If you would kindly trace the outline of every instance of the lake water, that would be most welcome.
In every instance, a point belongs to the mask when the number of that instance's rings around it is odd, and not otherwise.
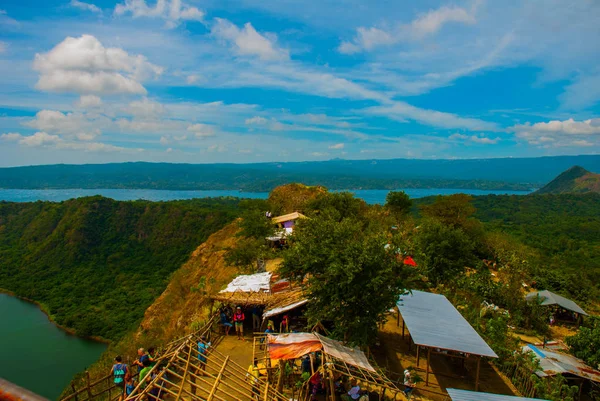
[[[16,189],[0,189],[0,200],[16,202],[29,202],[41,200],[48,201],[63,201],[69,199],[81,197],[99,195],[117,200],[132,200],[143,199],[153,201],[165,201],[186,199],[229,196],[258,199],[265,199],[269,196],[267,192],[241,192],[234,190],[191,190],[185,191],[181,190],[156,190],[134,189],[52,189],[38,190]],[[448,195],[458,193],[464,193],[474,195],[503,194],[520,195],[527,195],[529,191],[485,190],[473,190],[438,188],[426,188],[422,189],[402,189],[412,198],[418,198],[435,195]],[[363,199],[370,204],[385,204],[385,198],[390,190],[351,190],[356,196]]]
[[[82,339],[67,333],[55,326],[39,308],[35,305],[5,294],[0,294],[0,377],[50,399],[57,399],[64,388],[68,386],[73,376],[95,362],[106,348],[105,344]]]

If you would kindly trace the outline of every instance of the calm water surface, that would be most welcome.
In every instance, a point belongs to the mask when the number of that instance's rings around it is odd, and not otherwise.
[[[13,189],[0,189],[0,200],[16,202],[30,202],[39,200],[50,201],[63,201],[69,199],[81,197],[99,195],[117,200],[134,200],[143,199],[153,201],[163,201],[226,196],[260,199],[265,199],[269,196],[267,192],[241,192],[234,190],[177,191],[169,190],[118,189],[69,189],[35,190]],[[499,190],[495,191],[473,190],[438,188],[428,188],[424,189],[403,189],[411,198],[418,198],[435,195],[448,195],[458,193],[465,193],[473,195],[503,194],[526,195],[528,191],[513,191]],[[388,190],[351,190],[356,196],[363,199],[370,204],[384,204]]]
[[[73,376],[95,362],[106,348],[106,344],[85,340],[68,334],[51,323],[45,314],[35,305],[5,294],[0,294],[0,377],[12,382],[50,399],[57,399],[62,391],[70,382]]]

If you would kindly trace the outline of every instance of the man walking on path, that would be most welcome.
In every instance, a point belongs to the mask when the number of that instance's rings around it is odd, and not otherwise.
[[[114,384],[120,388],[123,393],[125,389],[125,377],[128,372],[127,365],[122,363],[122,359],[120,355],[115,358],[115,363],[111,369],[111,373],[113,376]],[[119,399],[123,399],[122,395]]]
[[[241,340],[245,341],[244,336],[243,330],[243,326],[245,318],[245,316],[241,309],[242,308],[238,306],[235,313],[234,314],[233,319],[235,326],[236,333],[239,340]]]
[[[138,359],[133,362],[134,365],[138,365],[138,374],[145,367],[144,363],[147,359],[150,363],[150,360],[149,355],[145,352],[144,348],[139,348],[138,351]]]
[[[403,390],[408,401],[409,400],[410,400],[412,392],[415,386],[412,380],[412,378],[409,370],[407,368],[404,372],[404,383],[405,389]]]
[[[250,381],[252,387],[251,398],[258,401],[260,399],[259,376],[260,375],[258,366],[258,362],[256,358],[255,358],[252,363],[249,367],[246,376],[246,380]]]

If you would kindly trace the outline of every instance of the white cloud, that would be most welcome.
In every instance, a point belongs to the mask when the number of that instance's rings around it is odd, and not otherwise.
[[[45,132],[37,132],[30,136],[23,136],[19,141],[20,144],[31,147],[37,147],[41,146],[54,145],[61,141],[60,137],[57,135],[52,135]]]
[[[572,118],[562,121],[558,120],[528,124],[516,125],[510,128],[515,132],[516,137],[529,143],[529,144],[546,147],[584,146],[584,147],[600,145],[600,118],[589,119],[582,121],[577,121]]]
[[[101,106],[102,105],[102,101],[100,97],[93,95],[82,95],[79,99],[75,104],[76,107],[81,108],[96,108]]]
[[[117,4],[114,10],[114,14],[120,16],[126,14],[131,14],[133,18],[138,18],[142,17],[149,18],[160,18],[166,21],[166,28],[173,28],[180,24],[181,21],[202,21],[204,17],[205,13],[198,8],[190,6],[179,0],[157,0],[153,7],[147,4],[145,0],[125,0],[124,3]]]
[[[243,28],[240,28],[226,19],[216,18],[215,22],[211,28],[211,33],[214,37],[227,42],[233,47],[235,52],[240,55],[258,56],[262,60],[284,60],[289,59],[289,53],[287,50],[277,47],[277,38],[274,34],[262,35],[255,30],[251,23],[246,23]]]
[[[476,7],[469,11],[463,8],[442,6],[442,7],[427,12],[420,15],[408,24],[400,24],[392,29],[383,29],[375,27],[361,27],[357,28],[355,37],[350,41],[343,41],[338,48],[339,52],[345,54],[353,54],[363,51],[370,51],[381,46],[393,45],[399,42],[419,39],[436,34],[446,24],[451,22],[467,24],[475,24],[476,20],[474,15]]]
[[[14,142],[20,140],[22,136],[18,133],[4,133],[0,135],[0,140],[10,142]]]
[[[586,108],[597,103],[600,99],[600,73],[595,74],[580,75],[569,85],[565,88],[565,92],[559,97],[559,99],[563,108],[571,110],[577,110]]]
[[[246,125],[263,125],[267,123],[269,121],[265,118],[260,116],[254,116],[254,117],[246,119],[245,122]]]
[[[0,54],[6,52],[8,46],[6,42],[2,41],[0,41]]]
[[[79,9],[96,13],[100,13],[102,12],[100,8],[93,4],[79,1],[80,0],[71,0],[70,5],[71,6]]]
[[[309,155],[316,157],[324,157],[329,156],[329,153],[325,152],[313,152]]]
[[[150,119],[152,120],[128,119],[122,118],[116,120],[116,123],[122,132],[131,132],[154,133],[178,132],[182,130],[184,126],[183,122],[168,120],[158,120]]]
[[[332,149],[337,150],[343,149],[345,145],[343,144],[345,143],[339,143],[332,145],[328,147],[328,149]]]
[[[449,139],[453,140],[470,141],[479,144],[497,144],[501,139],[500,137],[492,138],[487,137],[482,134],[480,135],[471,135],[459,134],[457,133],[450,136]]]
[[[188,131],[192,132],[195,136],[197,138],[203,138],[215,136],[215,131],[216,133],[215,127],[210,125],[197,123],[197,124],[190,125],[187,129]]]
[[[83,35],[77,38],[68,37],[48,52],[36,54],[33,66],[35,70],[40,72],[40,77],[35,87],[44,91],[67,92],[72,92],[84,94],[115,94],[119,93],[140,94],[145,94],[146,90],[139,81],[160,75],[163,69],[147,61],[145,57],[141,55],[134,56],[119,48],[105,48],[99,40],[90,35]]]
[[[446,24],[451,22],[467,24],[475,24],[476,20],[473,12],[470,12],[457,6],[451,7],[444,6],[437,9],[428,11],[427,13],[421,15],[410,24],[410,30],[413,35],[417,37],[422,37],[436,33]]]
[[[88,141],[100,135],[103,128],[110,126],[111,122],[109,119],[103,116],[97,116],[93,118],[89,117],[85,114],[79,112],[71,113],[63,113],[59,111],[49,110],[40,110],[36,115],[34,119],[23,123],[27,126],[45,132],[51,132]]]
[[[138,100],[131,102],[125,110],[129,113],[137,117],[156,118],[166,113],[166,108],[160,103],[156,101],[150,100],[147,98],[143,98],[142,100]]]
[[[426,125],[443,128],[461,128],[471,130],[478,130],[495,131],[500,128],[494,123],[484,121],[477,119],[460,117],[454,114],[425,109],[418,108],[407,103],[399,101],[395,101],[389,105],[375,106],[361,110],[364,114],[386,116],[392,119],[402,122],[408,120],[412,120],[420,123]]]
[[[201,78],[200,76],[195,74],[191,74],[186,77],[186,83],[190,84],[190,85],[195,83],[201,80]]]

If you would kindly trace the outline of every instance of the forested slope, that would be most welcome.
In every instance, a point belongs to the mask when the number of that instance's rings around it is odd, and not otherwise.
[[[73,329],[80,335],[116,339],[139,324],[146,308],[162,293],[169,281],[171,274],[185,262],[195,248],[237,216],[239,199],[212,199],[154,203],[145,201],[120,202],[100,197],[88,197],[57,203],[44,202],[26,203],[0,203],[0,287],[40,303],[57,323]]]

